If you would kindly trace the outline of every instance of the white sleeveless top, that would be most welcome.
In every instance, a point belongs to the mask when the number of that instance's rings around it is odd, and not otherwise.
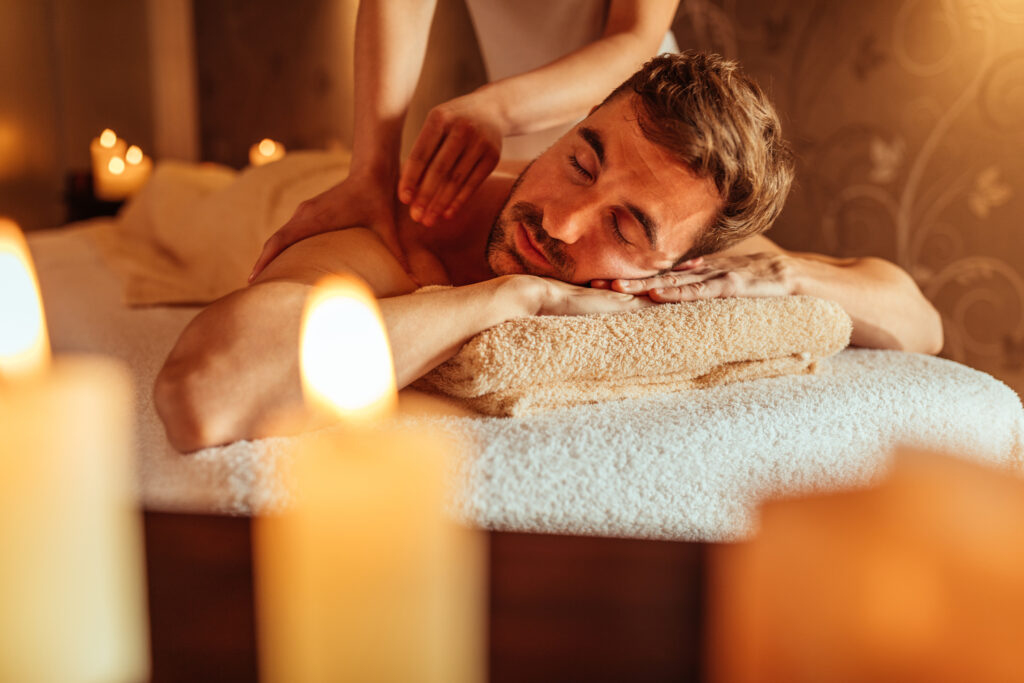
[[[601,37],[605,26],[608,7],[608,0],[465,0],[477,37],[489,81],[494,81],[541,67],[589,44]],[[542,152],[577,122],[525,135],[506,138],[503,142],[502,157],[532,159]],[[668,31],[657,52],[678,52],[678,46],[672,33]]]

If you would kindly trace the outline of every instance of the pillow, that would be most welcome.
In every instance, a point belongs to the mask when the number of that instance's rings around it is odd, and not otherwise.
[[[457,397],[479,412],[499,416],[520,416],[567,406],[708,387],[740,380],[817,371],[821,360],[842,350],[849,342],[853,323],[837,303],[805,296],[767,298],[733,298],[658,305],[630,312],[579,316],[536,316],[511,320],[481,332],[464,345],[456,355],[419,380],[415,387]]]

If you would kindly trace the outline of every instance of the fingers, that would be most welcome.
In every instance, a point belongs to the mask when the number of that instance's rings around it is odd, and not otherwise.
[[[440,217],[450,218],[484,181],[497,164],[500,157],[501,133],[487,117],[472,113],[448,114],[435,109],[430,114],[408,160],[403,168],[398,189],[399,200],[411,206],[409,212],[412,219],[432,227]]]
[[[398,186],[399,200],[408,205],[414,200],[424,172],[444,138],[444,128],[429,117],[415,142],[408,159],[403,167]]]
[[[479,141],[469,149],[465,151],[447,176],[441,179],[441,184],[432,198],[424,197],[427,202],[422,222],[426,225],[431,226],[441,214],[448,218],[447,210],[457,194],[471,176],[474,169],[484,154],[484,144]],[[426,193],[426,181],[421,196]],[[430,174],[433,168],[427,171]],[[420,197],[415,200],[419,203]]]
[[[322,231],[315,219],[310,216],[314,211],[311,201],[306,201],[299,205],[291,219],[266,240],[259,256],[248,278],[248,282],[252,283],[271,261],[288,247],[304,238]]]
[[[430,162],[423,176],[417,193],[410,210],[412,218],[429,226],[433,221],[428,219],[427,209],[437,195],[442,185],[449,179],[461,157],[465,156],[466,148],[466,138],[461,128],[457,127],[447,135],[438,151]],[[468,163],[475,163],[475,158]]]
[[[683,271],[676,271],[648,278],[638,279],[617,279],[611,281],[610,287],[616,291],[638,294],[647,292],[655,288],[677,287],[708,279],[722,273],[703,267],[698,267]]]
[[[687,271],[675,272],[649,278],[634,280],[614,280],[609,283],[611,290],[637,295],[646,294],[652,300],[659,303],[690,301],[701,299],[739,296],[743,294],[744,277],[737,272],[701,267],[697,267]],[[753,291],[746,294],[753,295]]]
[[[456,196],[444,212],[445,218],[451,218],[480,186],[496,167],[499,157],[498,153],[485,153],[477,163]]]
[[[685,285],[672,287],[657,287],[650,290],[647,295],[654,301],[661,303],[672,303],[704,299],[733,297],[740,295],[739,279],[736,273],[726,272],[710,279],[694,282]]]
[[[279,237],[280,230],[267,240],[264,244],[261,252],[248,277],[248,282],[251,284],[270,262],[283,250],[286,245],[286,241]]]

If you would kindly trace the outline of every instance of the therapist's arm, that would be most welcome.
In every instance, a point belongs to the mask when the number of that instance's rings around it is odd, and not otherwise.
[[[291,219],[267,240],[250,276],[250,282],[284,249],[298,241],[326,231],[358,226],[368,227],[378,234],[394,255],[406,266],[417,256],[406,254],[400,243],[395,221],[402,130],[409,106],[422,69],[431,22],[436,8],[436,0],[360,0],[355,35],[354,128],[352,157],[349,175],[344,181],[299,205]]]
[[[481,101],[494,108],[504,135],[520,135],[545,129],[580,118],[654,55],[670,26],[678,5],[678,0],[613,0],[609,6],[607,22],[601,38],[543,67],[484,86],[477,93]]]
[[[469,94],[438,105],[430,113],[403,168],[399,185],[399,198],[410,207],[412,218],[429,226],[441,218],[453,216],[498,163],[502,137],[531,133],[579,119],[655,54],[672,22],[679,0],[611,0],[603,35],[595,41],[553,62],[533,70],[488,84]]]

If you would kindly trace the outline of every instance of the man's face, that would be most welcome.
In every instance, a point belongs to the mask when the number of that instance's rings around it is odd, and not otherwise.
[[[603,105],[535,160],[518,178],[489,235],[487,256],[490,267],[496,274],[527,273],[584,285],[595,279],[644,278],[671,267],[693,244],[700,231],[712,220],[721,203],[712,180],[697,177],[688,167],[672,158],[669,152],[645,138],[637,122],[632,96],[621,96]]]

